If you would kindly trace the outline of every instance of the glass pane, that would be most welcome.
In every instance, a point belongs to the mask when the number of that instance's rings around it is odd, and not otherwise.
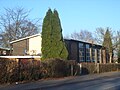
[[[86,44],[86,48],[90,48],[89,44]]]

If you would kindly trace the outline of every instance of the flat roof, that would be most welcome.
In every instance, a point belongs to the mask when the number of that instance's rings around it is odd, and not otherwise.
[[[41,56],[0,56],[0,58],[19,58],[17,59],[22,58],[41,58]]]
[[[10,48],[8,48],[0,47],[0,49],[5,50],[10,50]]]
[[[88,44],[93,44],[94,45],[101,46],[103,45],[92,43],[83,41],[72,39],[65,39],[63,40],[71,41],[80,42]]]
[[[37,36],[41,36],[40,32],[39,34],[37,34],[30,36],[23,38],[15,40],[10,42],[10,44],[23,40],[30,38],[36,37]]]

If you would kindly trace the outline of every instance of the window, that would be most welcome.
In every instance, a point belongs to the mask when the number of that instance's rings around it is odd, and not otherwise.
[[[95,62],[95,48],[92,48],[92,62]]]
[[[89,44],[86,44],[86,48],[89,49],[90,48]]]
[[[80,62],[84,62],[85,61],[85,57],[84,44],[83,43],[79,43],[79,60]]]
[[[86,44],[86,61],[89,62],[90,60],[90,45],[88,44]]]
[[[97,49],[97,62],[100,62],[101,52],[100,54],[100,49]]]
[[[83,47],[84,46],[83,43],[79,43],[79,48]]]

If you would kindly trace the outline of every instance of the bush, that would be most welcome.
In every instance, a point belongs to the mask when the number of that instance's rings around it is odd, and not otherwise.
[[[69,75],[69,66],[67,61],[66,60],[56,59],[52,59],[48,60],[42,61],[42,68],[43,66],[42,71],[42,75],[44,78],[49,77],[61,77]]]
[[[120,64],[110,63],[106,63],[108,64],[100,64],[100,73],[106,72],[117,71],[119,68]]]
[[[82,74],[91,74],[96,73],[96,67],[95,63],[82,63]]]
[[[120,64],[118,63],[119,64],[114,63],[110,63],[102,64],[104,63],[99,64],[91,63],[82,63],[82,74],[88,74],[99,73],[110,72],[115,71],[119,71],[120,69]],[[99,65],[99,66],[98,67],[98,65]]]
[[[41,78],[41,72],[40,61],[39,60],[27,59],[22,59],[20,62],[20,68],[19,66],[20,70],[20,73],[19,71],[20,74],[19,73],[20,80],[21,81],[27,80],[28,81],[33,80],[37,80]]]
[[[36,80],[41,78],[41,72],[40,65],[40,61],[36,60],[32,60],[28,59],[27,60],[21,59],[20,61],[5,59],[0,59],[0,81],[1,85],[3,83],[11,83],[21,81]]]
[[[22,81],[28,81],[37,80],[42,78],[55,77],[62,77],[70,75],[70,67],[69,69],[70,63],[69,65],[68,61],[63,60],[59,59],[53,59],[42,61],[42,62],[38,60],[30,59],[20,59],[19,61],[6,59],[0,59],[0,82],[1,84],[6,83],[10,83]]]
[[[10,83],[18,80],[18,79],[17,76],[18,78],[17,73],[17,65],[16,61],[7,59],[0,59],[0,83],[8,83],[9,82]]]

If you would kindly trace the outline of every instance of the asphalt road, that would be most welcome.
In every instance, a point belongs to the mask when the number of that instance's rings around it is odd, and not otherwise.
[[[69,83],[69,84],[64,85],[56,86],[45,88],[37,88],[33,90],[41,90],[39,89],[44,90],[120,90],[120,77],[103,77],[101,78],[97,78],[92,80],[88,80],[80,82]]]
[[[120,90],[120,72],[108,72],[110,73],[106,73],[98,74],[88,75],[73,77],[69,77],[60,79],[48,80],[42,80],[34,82],[21,84],[16,85],[14,84],[7,86],[0,86],[0,90]]]

